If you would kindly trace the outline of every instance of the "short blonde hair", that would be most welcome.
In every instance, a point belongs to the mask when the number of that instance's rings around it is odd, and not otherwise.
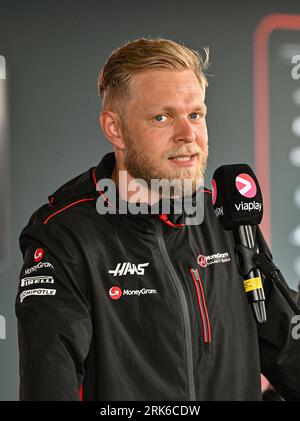
[[[99,75],[98,82],[98,89],[102,104],[102,108],[104,109],[118,103],[127,96],[129,96],[129,88],[130,82],[135,74],[150,69],[183,70],[188,69],[193,70],[202,88],[205,89],[208,85],[204,70],[207,68],[209,60],[209,48],[204,48],[206,56],[204,61],[198,52],[171,40],[159,38],[155,39],[149,39],[142,38],[129,42],[112,52]]]

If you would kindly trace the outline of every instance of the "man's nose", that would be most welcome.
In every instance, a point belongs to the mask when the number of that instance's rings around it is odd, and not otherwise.
[[[189,120],[185,119],[181,119],[176,122],[175,132],[174,136],[174,140],[177,142],[179,141],[192,142],[196,140],[196,136],[193,125],[192,124]]]

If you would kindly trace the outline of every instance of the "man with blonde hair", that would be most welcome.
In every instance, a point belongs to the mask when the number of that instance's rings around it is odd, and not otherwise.
[[[16,305],[20,353],[20,399],[25,400],[78,400],[81,392],[83,400],[157,400],[180,401],[209,400],[261,400],[260,375],[261,369],[285,399],[300,399],[299,345],[289,334],[291,313],[272,285],[266,287],[267,309],[271,315],[264,327],[258,328],[246,299],[235,261],[235,246],[232,234],[222,229],[212,209],[211,192],[202,185],[208,156],[205,95],[207,80],[204,73],[208,60],[208,49],[204,61],[197,52],[173,41],[164,39],[138,39],[119,48],[111,54],[100,73],[98,86],[102,102],[100,124],[114,151],[104,156],[98,165],[69,181],[49,197],[49,202],[35,212],[21,234],[20,244],[24,259]],[[195,224],[186,208],[176,213],[176,205],[187,203],[205,211]],[[262,251],[268,249],[261,234],[257,229],[257,241]]]

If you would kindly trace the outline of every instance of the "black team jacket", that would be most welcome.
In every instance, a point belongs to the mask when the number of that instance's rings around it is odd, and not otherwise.
[[[243,283],[236,266],[233,234],[223,230],[214,213],[211,202],[211,191],[204,189],[204,221],[197,225],[187,225],[185,212],[164,214],[137,215],[117,213],[100,215],[97,211],[97,200],[107,201],[105,194],[96,185],[98,180],[110,177],[115,163],[114,153],[109,153],[101,160],[100,164],[66,183],[49,198],[49,202],[35,212],[21,234],[20,245],[24,259],[16,303],[20,357],[20,400],[79,400],[81,395],[83,400],[153,400],[176,401],[211,400],[262,400],[260,375],[261,371],[285,399],[300,400],[300,339],[295,339],[292,330],[295,326],[292,322],[293,313],[277,289],[265,282],[267,323],[258,328],[243,288]],[[269,250],[258,228],[256,235],[260,250]],[[297,294],[291,290],[291,296],[297,301]]]

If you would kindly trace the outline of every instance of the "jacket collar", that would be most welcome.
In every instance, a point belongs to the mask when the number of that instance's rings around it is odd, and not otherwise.
[[[166,224],[174,228],[181,228],[185,226],[186,217],[191,216],[186,214],[183,203],[178,207],[178,198],[176,203],[174,199],[169,199],[169,205],[170,211],[167,213],[162,213],[162,199],[159,203],[152,207],[150,205],[146,205],[148,212],[147,214],[140,214],[134,215],[127,212],[126,216],[132,217],[137,220],[141,218],[159,218]],[[115,199],[108,200],[105,194],[105,191],[98,187],[101,179],[111,178],[116,161],[114,152],[110,152],[105,155],[100,162],[97,167],[93,169],[92,175],[94,186],[102,200],[107,202],[107,205],[111,207],[117,213],[119,213],[120,203],[126,208],[126,203],[119,196],[116,189]],[[196,191],[190,199],[190,205],[195,206],[196,202]],[[178,209],[182,209],[181,213],[178,213]],[[198,189],[203,191],[203,186]]]
[[[112,173],[116,162],[114,152],[109,152],[101,160],[98,165],[79,175],[66,183],[48,197],[50,207],[62,206],[71,202],[92,196],[108,202],[105,192],[99,188],[99,181],[105,179],[111,179]],[[123,217],[131,218],[135,222],[146,222],[146,220],[152,224],[156,221],[160,219],[168,226],[174,228],[182,228],[185,226],[187,217],[192,216],[187,214],[182,202],[178,207],[178,199],[170,199],[168,203],[170,211],[163,214],[162,204],[162,200],[152,207],[147,204],[148,209],[147,213],[132,214],[128,212],[125,214],[120,211],[120,203],[123,204],[122,208],[126,209],[128,203],[119,199],[118,190],[112,199],[110,196],[110,206],[114,207],[116,213]],[[190,199],[190,203],[195,210],[196,200],[196,191]],[[211,192],[200,187],[198,191],[199,198],[199,191]]]

